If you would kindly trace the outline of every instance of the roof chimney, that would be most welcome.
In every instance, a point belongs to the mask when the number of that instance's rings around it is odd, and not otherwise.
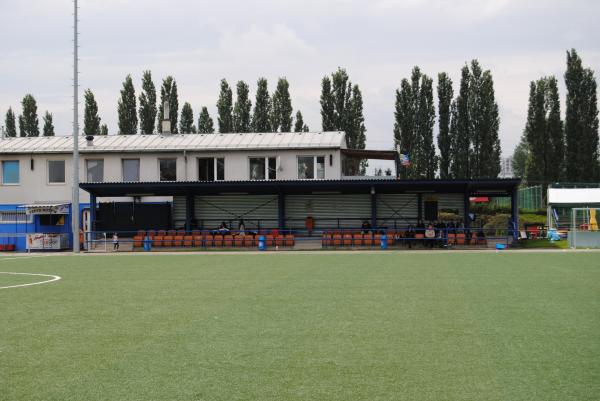
[[[89,147],[93,146],[93,144],[94,136],[92,135],[88,135],[87,137],[86,135],[87,146]]]

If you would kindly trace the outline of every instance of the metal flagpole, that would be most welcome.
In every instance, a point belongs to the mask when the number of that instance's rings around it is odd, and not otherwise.
[[[73,253],[78,253],[80,249],[79,224],[79,153],[78,145],[79,135],[78,112],[78,1],[74,0],[74,54],[73,89],[73,182],[72,205],[71,211],[72,223],[73,249]]]

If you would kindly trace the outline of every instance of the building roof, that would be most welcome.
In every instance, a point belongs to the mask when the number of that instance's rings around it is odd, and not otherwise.
[[[118,135],[98,136],[94,137],[92,146],[88,146],[84,136],[79,137],[79,150],[83,153],[112,152],[135,152],[148,151],[152,152],[189,151],[253,150],[275,149],[345,148],[345,134],[341,132],[299,132],[297,133],[260,133],[202,134],[154,135]],[[21,137],[0,139],[0,154],[61,153],[71,153],[73,140],[71,136],[55,136],[53,137]]]
[[[163,196],[200,194],[205,195],[237,194],[241,195],[252,194],[302,194],[361,193],[365,194],[378,193],[421,193],[425,194],[444,193],[460,193],[469,196],[510,196],[518,187],[521,179],[488,179],[466,180],[425,180],[377,179],[363,178],[365,179],[310,180],[210,181],[131,182],[81,183],[80,188],[98,197],[135,196]]]
[[[583,206],[600,204],[600,188],[548,188],[548,203],[554,205],[578,205]]]

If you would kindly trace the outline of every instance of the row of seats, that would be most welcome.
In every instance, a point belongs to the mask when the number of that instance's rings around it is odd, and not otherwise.
[[[152,247],[233,247],[237,248],[248,247],[258,247],[259,236],[249,235],[218,235],[204,234],[202,235],[169,235],[161,236],[163,235],[148,236],[152,242]],[[265,235],[265,242],[267,247],[273,247],[277,246],[284,247],[290,247],[294,246],[295,239],[293,235],[289,234],[287,235]],[[142,247],[145,236],[137,235],[133,237],[134,247]]]
[[[323,246],[379,246],[383,234],[342,233],[336,232],[334,233],[325,233],[322,237],[322,242]],[[455,245],[486,245],[486,238],[478,238],[474,236],[468,241],[465,233],[448,234],[448,244]],[[411,239],[399,232],[388,231],[386,234],[389,245],[405,243],[409,241],[417,242],[418,241],[422,242],[426,240],[423,233],[415,233],[415,237]]]

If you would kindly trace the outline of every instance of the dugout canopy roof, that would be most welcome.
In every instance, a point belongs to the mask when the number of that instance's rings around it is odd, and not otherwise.
[[[600,188],[548,188],[548,204],[554,206],[595,206],[600,205]]]

